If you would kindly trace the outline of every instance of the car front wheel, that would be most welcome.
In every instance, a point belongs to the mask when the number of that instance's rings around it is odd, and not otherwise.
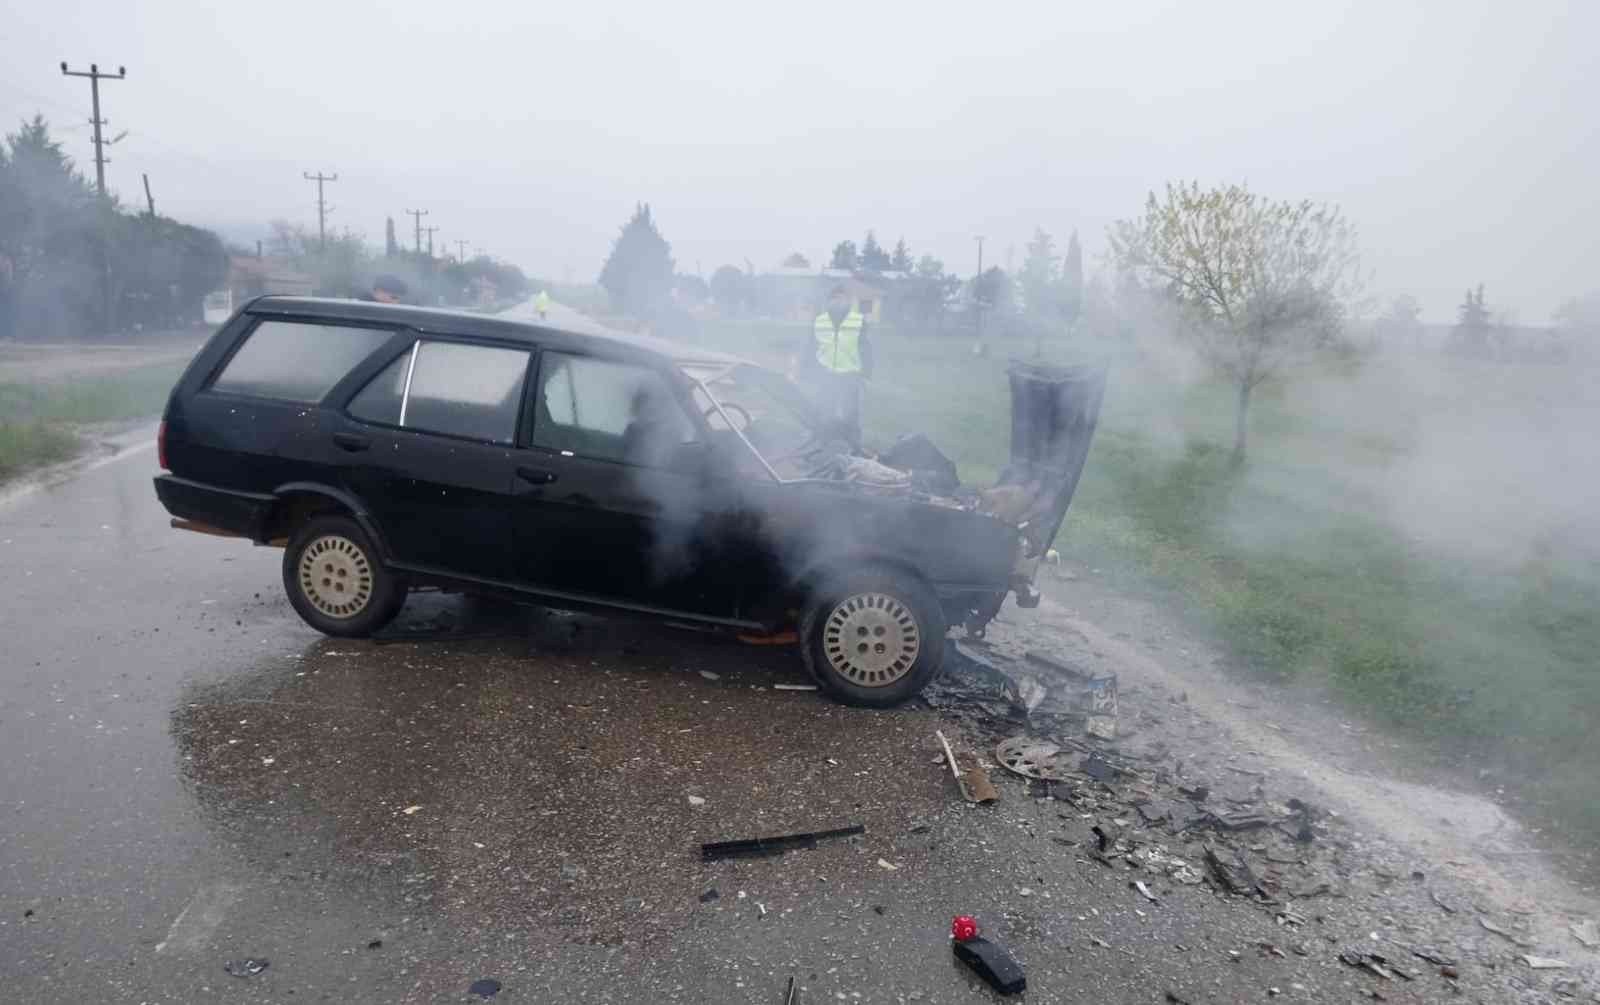
[[[810,595],[801,621],[802,651],[807,667],[822,688],[839,701],[851,705],[882,708],[897,705],[916,695],[938,672],[942,664],[947,626],[936,596],[920,579],[890,568],[868,567],[827,577]]]
[[[327,635],[343,637],[365,637],[382,628],[398,614],[407,594],[401,581],[383,566],[366,532],[352,519],[341,516],[321,516],[308,521],[293,536],[284,551],[283,582],[292,605],[307,624]]]

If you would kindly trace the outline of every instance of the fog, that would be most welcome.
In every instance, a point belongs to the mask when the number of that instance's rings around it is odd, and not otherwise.
[[[148,172],[161,212],[248,241],[276,217],[314,225],[314,188],[302,171],[336,171],[331,222],[381,244],[385,217],[424,207],[448,248],[458,239],[555,280],[590,281],[635,201],[651,201],[682,271],[707,274],[725,262],[769,267],[793,250],[819,260],[835,242],[872,228],[969,275],[979,234],[993,264],[1017,256],[1036,225],[1061,236],[1077,228],[1093,262],[1107,222],[1136,211],[1144,192],[1172,178],[1246,182],[1269,196],[1337,201],[1360,227],[1375,294],[1413,293],[1430,321],[1447,321],[1467,284],[1488,280],[1492,301],[1540,324],[1562,299],[1592,287],[1600,205],[1592,180],[1600,153],[1592,106],[1600,6],[1578,3],[1422,3],[1042,5],[991,12],[821,4],[775,10],[757,5],[534,5],[506,2],[449,7],[431,3],[235,5],[4,0],[0,5],[0,120],[9,126],[38,110],[59,125],[79,165],[90,165],[87,83],[61,77],[56,63],[127,65],[129,78],[101,87],[111,134],[128,129],[107,170],[111,188],[133,203]]]

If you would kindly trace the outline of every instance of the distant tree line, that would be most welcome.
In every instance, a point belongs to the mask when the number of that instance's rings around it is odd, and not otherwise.
[[[480,303],[480,292],[487,287],[496,303],[519,299],[531,293],[535,285],[517,266],[481,254],[464,262],[403,249],[394,240],[393,218],[386,220],[385,254],[376,254],[360,235],[347,231],[327,235],[325,241],[305,227],[282,220],[272,221],[265,251],[313,278],[315,295],[339,297],[359,296],[369,289],[376,275],[391,274],[405,281],[408,287],[407,301],[423,305],[470,306]],[[245,249],[236,249],[237,254],[249,254]]]
[[[0,337],[35,339],[78,338],[144,329],[177,327],[201,321],[203,295],[220,285],[228,267],[222,242],[214,233],[154,214],[129,212],[113,197],[101,199],[54,138],[42,116],[36,116],[0,142]]]

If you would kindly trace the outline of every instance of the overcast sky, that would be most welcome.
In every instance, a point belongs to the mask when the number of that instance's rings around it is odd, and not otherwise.
[[[868,228],[970,274],[981,233],[987,262],[1005,265],[1040,225],[1064,241],[1076,227],[1093,266],[1109,221],[1138,213],[1145,192],[1173,178],[1244,182],[1272,197],[1336,201],[1359,227],[1377,295],[1413,292],[1431,320],[1449,320],[1465,286],[1485,281],[1488,301],[1540,324],[1562,298],[1600,287],[1600,57],[1600,2],[1265,2],[965,5],[425,2],[215,3],[0,0],[0,124],[42,110],[91,174],[87,80],[62,78],[56,64],[127,66],[128,80],[102,86],[111,132],[131,131],[113,151],[109,183],[126,200],[142,199],[139,174],[149,172],[160,212],[248,236],[276,217],[315,226],[314,188],[302,171],[337,171],[332,222],[381,243],[387,214],[407,233],[404,209],[426,208],[442,242],[463,239],[539,275],[590,281],[635,201],[650,201],[682,271],[709,273],[726,262],[768,267],[795,249],[815,259]]]

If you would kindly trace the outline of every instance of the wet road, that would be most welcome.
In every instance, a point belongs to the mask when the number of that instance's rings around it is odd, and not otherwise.
[[[1271,917],[1198,888],[1154,881],[1158,906],[1081,852],[1093,819],[1000,777],[1001,805],[974,809],[957,801],[936,759],[932,711],[863,712],[770,685],[804,681],[792,656],[679,631],[419,595],[407,609],[405,628],[456,634],[450,641],[350,642],[324,639],[301,625],[280,595],[279,551],[169,530],[150,486],[155,454],[146,450],[0,507],[0,762],[5,765],[0,850],[0,998],[33,1002],[469,1001],[474,979],[499,980],[498,1002],[778,1002],[787,977],[798,976],[807,1002],[993,1001],[951,962],[946,934],[951,913],[969,911],[1027,962],[1031,1001],[1156,1002],[1175,987],[1191,1002],[1257,1000],[1278,986],[1287,1000],[1349,1001],[1359,981],[1327,948],[1339,938],[1364,938],[1360,916],[1313,936],[1320,948],[1305,959],[1258,949],[1287,938]],[[862,824],[866,835],[769,860],[701,864],[699,842]],[[1385,990],[1393,1001],[1444,999],[1438,981]],[[236,979],[223,966],[250,957],[271,961],[260,974]]]

